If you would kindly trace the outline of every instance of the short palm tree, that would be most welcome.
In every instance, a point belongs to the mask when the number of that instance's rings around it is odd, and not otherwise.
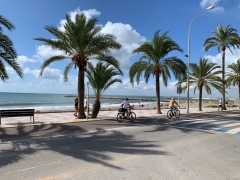
[[[4,17],[1,14],[0,17],[0,77],[3,82],[7,82],[9,78],[4,63],[5,62],[15,71],[20,78],[23,78],[23,74],[21,68],[17,62],[16,60],[17,58],[17,54],[15,50],[14,51],[13,43],[8,36],[3,33],[2,25],[6,28],[11,31],[11,30],[15,29],[14,25]]]
[[[93,105],[91,117],[94,118],[96,118],[99,112],[101,105],[100,99],[103,92],[113,84],[117,82],[123,83],[122,82],[122,80],[114,77],[122,74],[123,75],[122,71],[119,68],[117,69],[109,64],[109,63],[98,62],[95,67],[90,63],[88,64],[88,68],[86,72],[87,73],[86,75],[94,91],[96,98],[96,99]]]
[[[152,41],[144,42],[141,46],[132,51],[135,53],[144,53],[141,57],[138,62],[134,63],[130,68],[129,74],[130,78],[130,82],[134,85],[134,78],[136,77],[137,85],[140,81],[140,77],[144,71],[144,76],[146,84],[152,74],[156,78],[155,82],[156,84],[156,88],[157,114],[162,114],[160,106],[160,78],[162,75],[163,82],[166,87],[168,83],[168,78],[171,78],[171,70],[176,79],[181,79],[186,73],[186,66],[184,62],[176,57],[167,57],[168,54],[173,51],[178,51],[183,52],[179,45],[175,42],[169,37],[167,36],[168,32],[165,32],[161,35],[159,35],[160,30],[157,30]]]
[[[50,26],[46,26],[45,29],[51,33],[55,37],[54,39],[36,38],[34,39],[44,42],[44,44],[49,46],[55,49],[62,51],[66,55],[58,55],[51,57],[44,62],[41,68],[40,76],[42,76],[44,69],[49,65],[54,62],[67,59],[72,61],[65,67],[64,74],[64,81],[68,81],[68,73],[72,67],[78,68],[78,87],[79,109],[78,118],[85,118],[86,116],[84,112],[84,74],[88,62],[91,59],[101,60],[109,63],[116,67],[120,66],[119,65],[118,61],[113,58],[112,56],[108,55],[112,49],[120,49],[121,45],[116,41],[116,37],[111,34],[101,34],[101,26],[96,26],[97,20],[96,18],[92,18],[87,20],[85,15],[83,13],[75,15],[75,21],[72,21],[70,16],[66,14],[66,22],[64,26],[65,30],[63,32],[56,27]]]
[[[217,75],[219,75],[223,72],[217,69],[221,68],[215,63],[208,63],[208,59],[204,58],[200,58],[199,61],[199,65],[195,63],[190,63],[190,69],[189,86],[195,86],[194,91],[194,95],[197,89],[198,91],[199,89],[199,111],[202,111],[202,95],[203,89],[204,87],[207,93],[207,94],[211,94],[211,86],[218,90],[219,92],[223,93],[224,91],[223,87],[222,86],[222,79]],[[178,84],[186,83],[187,82],[187,78],[186,77],[181,80]],[[185,91],[187,88],[187,84],[181,88]]]
[[[233,64],[228,65],[228,68],[232,69],[230,70],[231,71],[226,74],[227,79],[226,77],[226,82],[227,86],[229,86],[234,85],[232,86],[238,85],[238,94],[239,98],[238,99],[240,100],[240,59],[238,59],[236,63],[231,63]],[[240,107],[240,101],[239,102],[239,109]]]
[[[225,51],[228,48],[232,54],[230,47],[236,48],[235,47],[239,48],[240,46],[240,39],[237,33],[237,30],[233,28],[229,27],[231,26],[229,25],[225,28],[223,28],[220,24],[217,28],[217,31],[212,31],[213,35],[212,37],[206,39],[204,44],[205,48],[205,51],[207,51],[211,48],[216,46],[217,47],[219,52],[222,51],[222,83],[223,81],[222,85],[225,90]],[[224,91],[222,95],[223,105],[223,109],[226,110],[225,101],[225,91]]]

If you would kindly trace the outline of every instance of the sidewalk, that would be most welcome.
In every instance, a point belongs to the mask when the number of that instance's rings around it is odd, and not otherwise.
[[[118,112],[116,111],[100,111],[97,118],[91,119],[92,118],[86,119],[78,119],[72,115],[75,112],[47,113],[37,113],[34,115],[35,123],[30,122],[30,117],[13,117],[1,118],[1,123],[0,127],[9,127],[30,126],[34,125],[53,124],[60,124],[65,123],[84,122],[89,121],[104,120],[116,120],[116,117]],[[137,118],[140,117],[151,117],[158,116],[156,117],[162,116],[166,116],[166,114],[169,109],[162,109],[162,114],[155,114],[157,109],[145,110],[141,109],[143,110],[134,110],[132,111],[136,113]],[[216,108],[203,108],[203,111],[198,111],[198,108],[190,108],[188,113],[197,113],[212,112],[216,112],[219,110]],[[181,114],[186,114],[186,109],[180,109]],[[228,111],[235,110],[239,109],[237,108],[229,108]]]

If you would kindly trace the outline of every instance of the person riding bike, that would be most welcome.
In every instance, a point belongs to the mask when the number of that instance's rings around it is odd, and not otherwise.
[[[126,100],[122,103],[121,104],[121,105],[123,109],[123,112],[127,115],[124,115],[128,118],[127,119],[129,118],[128,109],[127,110],[128,107],[131,108],[131,106],[128,100],[128,98],[126,98]]]
[[[174,114],[174,112],[176,108],[177,107],[173,105],[175,104],[179,107],[180,107],[177,102],[176,102],[174,98],[172,98],[169,103],[169,106],[171,110],[173,116]]]

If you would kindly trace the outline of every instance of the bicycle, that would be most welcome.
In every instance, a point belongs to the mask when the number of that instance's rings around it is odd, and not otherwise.
[[[127,119],[126,115],[125,117],[125,112],[123,112],[123,108],[120,108],[118,111],[117,117],[117,121],[120,123],[124,121],[124,119]],[[130,110],[134,108],[133,107],[135,105],[131,106],[129,109],[128,107],[128,116],[130,121],[133,122],[134,122],[134,121],[136,118],[136,114]]]
[[[174,115],[177,119],[178,118],[180,117],[180,112],[176,106],[174,109],[174,114],[171,109],[167,112],[167,116],[170,120]]]

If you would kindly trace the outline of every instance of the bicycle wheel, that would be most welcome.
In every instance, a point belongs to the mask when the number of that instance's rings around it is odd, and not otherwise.
[[[180,111],[178,110],[176,110],[175,117],[178,118],[180,117]]]
[[[167,113],[167,116],[170,120],[172,117],[172,111],[170,109]]]
[[[135,122],[134,121],[136,118],[136,114],[133,112],[132,111],[129,115],[129,119],[131,122]]]
[[[124,115],[122,113],[118,113],[117,116],[117,121],[120,123],[124,121]]]

